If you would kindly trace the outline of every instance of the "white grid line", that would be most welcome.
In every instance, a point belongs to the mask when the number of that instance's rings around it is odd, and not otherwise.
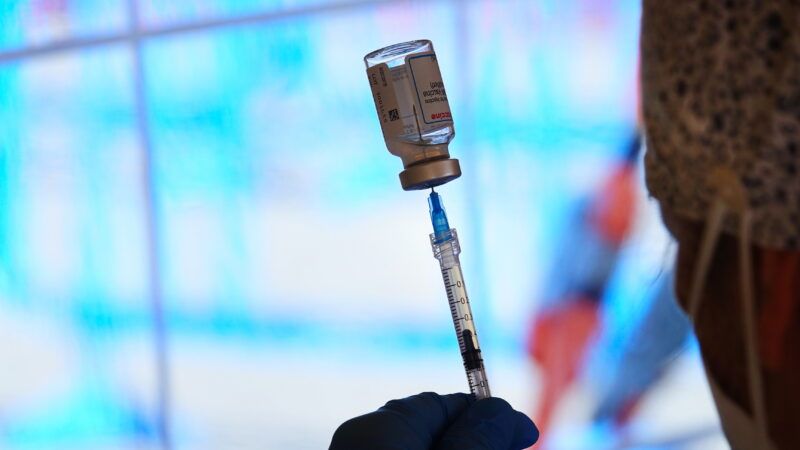
[[[154,417],[156,424],[156,435],[162,450],[172,450],[171,427],[171,383],[168,339],[163,298],[160,251],[161,238],[158,225],[158,214],[153,164],[153,149],[149,124],[144,65],[141,40],[139,7],[138,0],[127,0],[127,8],[130,38],[126,40],[130,47],[132,62],[136,125],[138,132],[141,150],[142,172],[142,185],[145,202],[145,211],[144,218],[148,244],[148,272],[150,307],[152,323],[153,352],[156,387],[156,404]]]
[[[261,24],[292,18],[332,12],[340,12],[373,6],[404,3],[413,4],[414,0],[353,0],[346,2],[317,5],[285,10],[261,12],[229,17],[220,18],[173,24],[166,26],[156,26],[148,28],[131,27],[125,32],[102,34],[83,37],[73,37],[40,45],[24,46],[20,48],[0,51],[0,65],[35,57],[48,55],[67,51],[120,43],[129,43],[133,41],[221,28]],[[431,2],[444,0],[428,0]]]

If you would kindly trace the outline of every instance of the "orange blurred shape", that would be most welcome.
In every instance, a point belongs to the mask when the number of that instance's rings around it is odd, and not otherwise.
[[[636,191],[635,166],[625,165],[614,172],[602,187],[593,206],[590,217],[597,229],[608,241],[618,244],[624,240],[630,230],[633,220],[636,197]]]
[[[599,317],[596,299],[577,297],[567,299],[560,305],[552,308],[540,314],[535,321],[529,336],[528,347],[531,357],[540,365],[543,381],[538,411],[535,415],[534,420],[543,436],[550,424],[551,419],[560,399],[570,386],[574,380],[598,326]]]

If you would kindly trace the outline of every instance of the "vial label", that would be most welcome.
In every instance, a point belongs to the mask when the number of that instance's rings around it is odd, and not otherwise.
[[[423,134],[428,130],[440,127],[446,122],[453,122],[445,89],[435,53],[430,53],[413,54],[406,56],[406,64],[416,96],[415,102],[417,106],[418,116]]]
[[[393,79],[394,75],[385,62],[374,66],[368,69],[367,73],[373,97],[383,133],[385,137],[392,137],[404,135],[404,123],[394,86],[395,82]]]
[[[420,108],[416,104],[416,93],[414,89],[407,69],[408,65],[401,65],[390,69],[391,71],[393,84],[399,109],[402,126],[398,128],[393,137],[408,141],[420,141],[422,135],[428,131],[419,117]]]
[[[390,68],[384,63],[370,67],[367,72],[374,101],[385,139],[391,141],[424,142],[429,133],[435,132],[452,123],[452,119],[446,94],[435,53],[422,53],[406,56],[405,64]]]

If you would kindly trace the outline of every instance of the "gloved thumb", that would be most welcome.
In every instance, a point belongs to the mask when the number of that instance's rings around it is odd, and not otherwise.
[[[524,414],[513,409],[506,401],[499,398],[487,398],[478,401],[469,406],[447,430],[439,441],[436,450],[518,450],[526,448],[532,445],[538,440],[539,432],[533,422]]]

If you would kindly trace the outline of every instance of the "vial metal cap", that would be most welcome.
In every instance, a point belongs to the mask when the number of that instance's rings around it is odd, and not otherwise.
[[[460,162],[456,159],[437,159],[433,160],[423,161],[409,166],[399,174],[400,181],[403,189],[408,191],[413,190],[420,190],[435,187],[446,183],[461,176]]]

